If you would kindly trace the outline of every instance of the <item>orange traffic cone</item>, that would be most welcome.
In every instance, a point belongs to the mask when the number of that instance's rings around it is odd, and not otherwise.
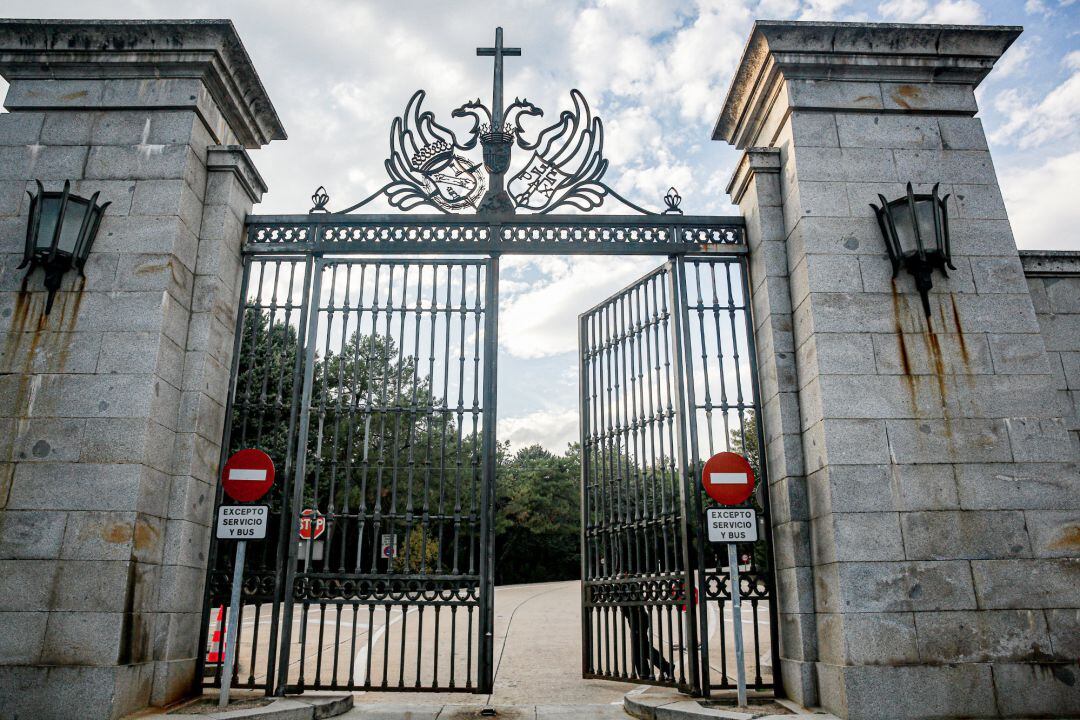
[[[223,641],[223,631],[224,605],[218,607],[216,618],[212,621],[210,639],[206,659],[206,663],[221,663],[223,660],[225,649]]]

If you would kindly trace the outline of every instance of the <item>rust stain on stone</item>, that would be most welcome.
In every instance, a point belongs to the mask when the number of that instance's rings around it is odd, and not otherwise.
[[[894,279],[892,285],[892,292],[894,323],[894,329],[896,333],[902,368],[902,376],[908,389],[909,396],[912,406],[917,412],[918,408],[915,381],[912,371],[909,354],[904,336],[902,319],[903,313],[901,306],[901,299]]]
[[[947,396],[947,390],[945,382],[945,370],[940,341],[936,333],[932,328],[928,327],[925,334],[928,346],[931,353],[934,374],[936,378],[943,406]]]
[[[1050,543],[1049,547],[1055,549],[1080,549],[1080,525],[1071,525],[1063,529],[1063,530],[1054,541]]]
[[[134,274],[139,275],[152,275],[167,268],[166,264],[158,263],[154,264],[147,264],[138,266],[134,271]]]
[[[954,294],[949,294],[951,304],[952,314],[962,358],[965,366],[970,370],[970,358],[965,336]]]
[[[142,521],[138,521],[135,525],[134,534],[134,547],[139,550],[148,548],[153,546],[157,539],[159,533],[156,528]]]
[[[945,371],[940,342],[936,332],[929,326],[924,334],[931,355],[933,372],[938,389],[943,418],[943,426],[945,435],[950,444],[951,450],[952,430],[947,403],[948,392],[945,376]]]
[[[913,109],[907,100],[914,100],[920,96],[920,91],[918,87],[911,85],[900,85],[897,89],[891,96],[897,104],[906,109]]]
[[[59,96],[61,100],[74,100],[88,96],[88,91],[82,90],[83,91],[78,91],[61,95]]]
[[[85,285],[85,278],[80,276],[73,293],[67,293],[62,296],[58,328],[62,331],[57,333],[57,372],[64,372],[70,351],[71,333],[74,329],[76,318],[81,304],[82,292]],[[67,314],[69,309],[68,295],[74,295],[70,304],[71,313],[69,318]]]
[[[12,314],[11,328],[5,341],[4,352],[5,358],[14,358],[19,345],[22,333],[25,331],[30,295],[26,290],[24,280],[23,285],[16,297],[15,304]]]
[[[131,526],[125,523],[113,523],[102,529],[102,537],[106,542],[115,543],[126,543],[131,539],[132,535]]]

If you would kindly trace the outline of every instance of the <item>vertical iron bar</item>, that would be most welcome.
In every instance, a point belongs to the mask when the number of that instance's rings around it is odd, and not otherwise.
[[[580,546],[581,590],[582,674],[587,675],[592,672],[590,623],[591,615],[587,606],[589,584],[593,574],[589,570],[589,550],[587,546],[586,528],[591,511],[588,489],[590,473],[589,455],[590,411],[588,396],[589,341],[588,334],[589,315],[584,314],[579,317],[578,325],[579,345],[579,385],[580,473],[581,478],[580,495]]]
[[[312,294],[305,300],[307,304],[315,303],[313,316],[309,311],[309,323],[304,351],[303,386],[300,402],[297,452],[294,477],[293,496],[291,507],[293,511],[288,539],[289,549],[284,590],[284,614],[282,626],[282,643],[278,682],[274,694],[284,696],[288,675],[295,593],[294,589],[299,541],[299,513],[295,510],[302,505],[307,453],[311,394],[318,323],[318,306],[320,301],[322,276],[324,261],[319,259],[311,266],[312,278]],[[301,645],[300,653],[303,660],[304,649]]]
[[[484,464],[480,503],[480,531],[481,537],[480,560],[480,606],[479,627],[482,639],[479,648],[478,688],[483,692],[491,692],[493,681],[493,585],[492,546],[494,530],[493,501],[496,478],[496,438],[495,434],[497,378],[499,255],[493,253],[487,262],[485,282],[484,319],[483,460]]]
[[[701,487],[697,477],[700,460],[700,440],[697,422],[696,381],[694,373],[689,324],[689,303],[685,278],[685,260],[678,261],[680,277],[680,301],[678,311],[684,323],[683,339],[685,344],[686,372],[689,379],[686,385],[689,430],[690,466],[689,490],[693,501],[686,509],[688,514],[687,521],[693,531],[697,576],[695,587],[697,600],[688,616],[700,627],[699,644],[701,679],[701,692],[706,697],[710,696],[710,676],[706,571],[707,539],[702,531],[704,514]],[[707,350],[705,342],[703,312],[699,309],[698,316],[701,327],[701,348],[706,397],[707,414],[711,415],[711,403],[707,369]],[[695,264],[696,284],[699,308],[705,303],[700,290],[701,265]],[[721,365],[719,372],[723,387],[723,370]],[[710,420],[708,433],[712,438],[712,425]],[[721,341],[718,333],[717,342],[719,349]],[[690,565],[688,559],[688,572],[693,572]],[[720,619],[722,627],[723,619],[722,614]]]
[[[689,550],[689,525],[693,516],[687,454],[687,405],[684,393],[686,388],[686,370],[689,365],[689,349],[685,343],[683,301],[685,296],[682,285],[684,271],[682,257],[676,257],[668,262],[669,283],[668,288],[670,305],[673,318],[671,340],[674,352],[674,394],[676,413],[676,436],[677,470],[680,480],[679,486],[682,511],[681,516],[680,539],[684,561],[682,586],[687,605],[693,604],[693,572]],[[700,692],[697,622],[687,622],[687,657],[691,692],[695,694]]]
[[[310,255],[304,258],[303,268],[304,276],[291,387],[289,424],[286,439],[286,457],[281,495],[281,511],[275,576],[274,597],[268,651],[268,662],[266,680],[266,692],[268,696],[274,694],[275,670],[279,652],[279,623],[284,619],[281,614],[281,605],[285,594],[291,594],[291,585],[282,580],[288,577],[283,564],[290,562],[294,565],[298,528],[298,517],[293,504],[287,490],[290,477],[288,471],[293,468],[295,435],[303,384],[297,381],[304,367],[305,335],[309,318],[310,296],[314,259]],[[287,668],[291,625],[291,616],[287,627],[282,627],[284,655],[282,661]],[[292,303],[291,293],[288,302]]]

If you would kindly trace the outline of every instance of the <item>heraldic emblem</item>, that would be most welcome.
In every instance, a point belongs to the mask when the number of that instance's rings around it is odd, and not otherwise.
[[[507,105],[503,104],[503,57],[521,55],[520,48],[503,47],[502,28],[497,28],[495,48],[477,48],[477,54],[496,58],[491,107],[476,98],[452,111],[451,118],[473,120],[470,129],[457,133],[436,121],[434,113],[422,108],[426,91],[416,91],[391,126],[389,156],[384,163],[389,181],[374,194],[338,213],[349,213],[382,196],[392,207],[405,211],[426,206],[447,214],[469,212],[486,215],[510,215],[520,212],[543,214],[564,207],[586,212],[601,206],[609,197],[638,213],[658,215],[625,199],[603,181],[609,163],[603,156],[604,127],[600,118],[593,115],[584,96],[576,89],[569,91],[572,109],[564,110],[553,124],[535,129],[535,122],[545,114],[542,109],[520,97]],[[672,187],[664,198],[666,214],[681,214],[679,194]],[[327,212],[328,194],[319,187],[311,212]],[[505,180],[513,165],[515,147],[525,161]]]

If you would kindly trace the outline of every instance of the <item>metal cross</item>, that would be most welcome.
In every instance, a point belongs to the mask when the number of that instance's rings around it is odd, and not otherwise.
[[[503,47],[503,27],[496,27],[495,48],[477,48],[477,56],[491,56],[495,58],[494,67],[492,118],[492,130],[502,131],[504,110],[503,99],[503,56],[521,56],[521,48],[513,48]]]

